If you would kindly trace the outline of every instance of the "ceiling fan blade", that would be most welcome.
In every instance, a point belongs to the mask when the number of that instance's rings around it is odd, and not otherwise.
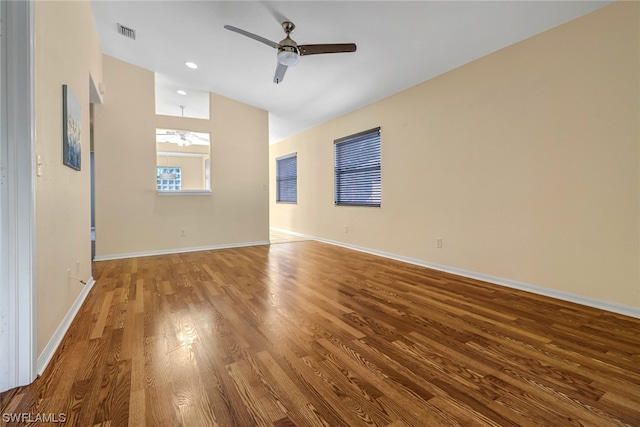
[[[323,54],[332,53],[355,52],[357,48],[355,44],[351,43],[347,43],[345,44],[326,44],[304,45],[299,45],[298,48],[301,56],[306,55]]]
[[[286,71],[288,67],[278,62],[277,67],[275,73],[273,82],[277,84],[282,82]]]
[[[257,35],[238,28],[230,25],[225,25],[224,28],[229,30],[240,34],[263,43],[269,46],[278,49],[280,45],[263,37]]]

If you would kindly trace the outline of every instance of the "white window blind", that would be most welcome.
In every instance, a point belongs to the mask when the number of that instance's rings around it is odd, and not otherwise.
[[[341,205],[366,206],[381,207],[381,148],[380,127],[366,131],[339,139],[334,141],[335,159],[335,205]]]
[[[297,153],[293,153],[276,159],[276,201],[278,202],[297,203]]]

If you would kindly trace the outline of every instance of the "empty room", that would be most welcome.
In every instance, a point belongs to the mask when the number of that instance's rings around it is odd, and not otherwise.
[[[629,1],[73,1],[1,1],[0,298],[0,425],[145,426],[640,426],[640,3]]]

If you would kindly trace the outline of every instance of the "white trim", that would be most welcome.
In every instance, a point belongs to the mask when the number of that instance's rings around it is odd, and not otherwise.
[[[0,2],[0,392],[10,389],[9,360],[10,341],[9,336],[9,318],[10,306],[8,297],[10,288],[9,281],[9,242],[8,235],[9,231],[8,222],[8,192],[4,183],[6,179],[6,155],[8,148],[6,90],[7,92],[6,77],[6,37],[1,35],[6,33],[4,15],[6,15],[5,8],[5,2]]]
[[[6,41],[7,103],[7,147],[5,193],[8,206],[5,211],[8,230],[6,237],[7,246],[7,271],[2,273],[0,280],[8,280],[7,294],[2,296],[8,300],[7,324],[8,354],[6,377],[1,379],[2,389],[30,384],[36,378],[36,318],[35,285],[36,281],[35,264],[35,158],[34,45],[34,3],[30,1],[18,2],[5,2]]]
[[[276,161],[283,160],[292,157],[297,157],[298,152],[294,152],[275,158]]]
[[[212,194],[212,190],[157,190],[157,195],[160,196],[206,196]]]
[[[92,276],[89,279],[63,319],[38,358],[37,361],[37,371],[38,375],[42,375],[48,364],[52,358],[73,321],[89,293],[96,282]]]
[[[366,248],[337,241],[326,239],[278,228],[271,227],[272,230],[307,238],[342,247],[424,267],[490,283],[554,298],[561,300],[633,317],[640,318],[640,308],[633,307],[583,296],[512,280],[452,267],[431,263],[386,252]]]
[[[209,156],[209,154],[199,153],[180,152],[176,152],[158,151],[156,156],[173,157],[194,157],[201,158],[205,156]]]
[[[319,238],[301,233],[296,232],[288,230],[275,227],[270,227],[270,230],[277,231],[275,232],[280,232],[292,235],[299,237],[306,238],[312,240],[320,240]]]
[[[94,261],[100,261],[122,259],[142,257],[150,256],[163,255],[183,253],[192,252],[213,250],[226,249],[252,246],[269,245],[270,241],[258,241],[254,242],[247,242],[231,244],[184,248],[178,248],[154,251],[128,253],[104,255],[94,257]]]

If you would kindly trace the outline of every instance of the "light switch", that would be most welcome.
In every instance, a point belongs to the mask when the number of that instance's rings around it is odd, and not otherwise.
[[[37,164],[36,172],[37,176],[42,176],[42,160],[40,155],[37,155],[36,158],[36,166]]]

